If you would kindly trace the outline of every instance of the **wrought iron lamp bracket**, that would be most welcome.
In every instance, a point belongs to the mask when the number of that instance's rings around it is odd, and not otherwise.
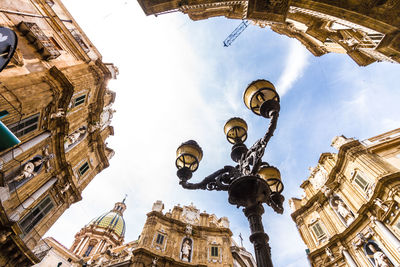
[[[243,154],[242,158],[239,162],[239,171],[244,175],[256,175],[259,170],[266,147],[276,128],[279,114],[278,111],[273,111],[270,116],[271,118],[269,126],[267,131],[263,138],[259,139],[245,154]]]
[[[230,166],[226,166],[219,170],[204,178],[202,182],[196,183],[189,183],[185,180],[181,180],[179,184],[186,189],[194,190],[199,189],[206,190],[227,191],[232,181],[239,177],[240,177],[240,173],[236,167]]]

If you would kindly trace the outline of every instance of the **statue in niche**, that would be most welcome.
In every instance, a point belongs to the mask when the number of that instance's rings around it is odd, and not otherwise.
[[[65,116],[65,113],[63,109],[62,108],[58,108],[57,112],[50,114],[50,118],[53,119],[63,117]]]
[[[83,126],[73,132],[65,138],[64,144],[64,148],[66,149],[72,146],[78,142],[83,139],[83,138],[86,134],[87,129],[86,126]]]
[[[332,252],[328,246],[325,250],[326,253],[330,261],[333,261],[335,257],[334,256]]]
[[[375,267],[393,267],[393,265],[385,254],[384,254],[376,243],[369,241],[365,248],[365,251],[370,260],[372,261]]]
[[[191,259],[190,258],[192,248],[191,243],[192,243],[190,239],[186,238],[182,244],[181,253],[182,253],[181,258],[181,260],[186,262],[190,262]]]
[[[38,155],[34,157],[30,160],[21,166],[21,167],[17,172],[12,179],[8,180],[8,184],[14,183],[18,183],[24,180],[29,179],[30,179],[38,174],[42,169],[43,165],[47,165],[48,161],[54,157],[54,156],[55,155],[51,154],[48,156],[43,157]]]
[[[330,202],[332,207],[337,213],[344,221],[346,225],[352,224],[350,223],[354,221],[354,216],[353,214],[343,201],[344,200],[341,200],[339,196],[335,195],[331,197],[331,201]]]
[[[385,212],[387,212],[389,208],[386,204],[384,204],[382,200],[378,198],[375,198],[377,199],[373,199],[375,200],[373,201],[375,205],[376,205],[380,208]]]

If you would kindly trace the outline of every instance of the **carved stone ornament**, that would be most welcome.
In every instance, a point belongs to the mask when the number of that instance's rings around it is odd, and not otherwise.
[[[331,197],[333,193],[331,189],[328,187],[324,185],[324,186],[321,187],[321,190],[327,198],[330,198]]]
[[[153,204],[152,211],[162,212],[164,208],[164,205],[162,201],[160,200],[158,200],[154,203]]]
[[[61,108],[60,107],[57,111],[57,112],[50,114],[50,119],[53,119],[63,117],[65,116],[65,113],[63,109]]]
[[[100,123],[101,127],[104,127],[105,125],[110,123],[112,118],[113,118],[113,114],[115,113],[115,110],[112,109],[111,106],[106,106],[100,116]]]
[[[310,215],[308,222],[308,225],[311,225],[312,224],[320,218],[319,213],[315,211]]]
[[[309,179],[310,182],[316,190],[320,189],[325,183],[328,177],[327,176],[327,171],[320,165],[316,167],[318,168],[310,168],[311,174],[310,178]]]
[[[192,235],[193,231],[192,225],[188,224],[187,226],[186,224],[185,233],[188,235]]]
[[[329,247],[326,247],[325,249],[325,253],[326,253],[330,261],[334,261],[335,258],[332,252]]]
[[[387,212],[389,209],[389,207],[385,204],[384,203],[381,199],[377,198],[375,199],[373,200],[375,201],[373,201],[376,206],[377,206],[385,212]]]
[[[187,207],[185,205],[182,213],[183,220],[187,223],[191,224],[192,225],[197,225],[199,222],[200,217],[199,210],[195,208],[192,206]]]
[[[156,257],[155,256],[152,260],[152,267],[157,267],[158,258]]]
[[[343,147],[343,145],[352,141],[354,141],[354,139],[352,138],[346,138],[346,137],[342,135],[340,136],[336,136],[332,141],[331,146],[336,149],[339,150],[342,145]]]

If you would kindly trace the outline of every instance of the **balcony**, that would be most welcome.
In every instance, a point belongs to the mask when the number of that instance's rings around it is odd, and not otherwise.
[[[20,32],[27,38],[28,42],[34,46],[39,54],[40,54],[44,60],[51,60],[56,58],[61,55],[59,51],[56,47],[51,41],[43,32],[36,23],[26,22],[20,22],[17,27]]]

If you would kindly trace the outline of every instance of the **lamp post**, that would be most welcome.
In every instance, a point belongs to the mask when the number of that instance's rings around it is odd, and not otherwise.
[[[237,117],[229,119],[223,128],[228,141],[233,145],[231,153],[232,160],[238,164],[234,166],[227,166],[211,174],[198,183],[189,183],[188,180],[192,177],[192,173],[196,171],[203,155],[201,147],[193,140],[187,141],[177,148],[176,168],[178,168],[177,175],[180,180],[179,184],[186,189],[195,189],[228,191],[229,203],[238,207],[244,207],[243,211],[249,222],[251,231],[250,240],[253,244],[258,267],[272,267],[271,255],[268,236],[264,231],[261,215],[264,213],[263,202],[272,207],[275,212],[282,214],[284,198],[281,194],[283,187],[279,170],[262,161],[265,149],[276,128],[280,108],[279,97],[273,84],[265,80],[256,80],[249,84],[244,93],[244,104],[257,115],[271,120],[266,134],[248,149],[244,143],[247,138],[247,123],[242,119]]]

